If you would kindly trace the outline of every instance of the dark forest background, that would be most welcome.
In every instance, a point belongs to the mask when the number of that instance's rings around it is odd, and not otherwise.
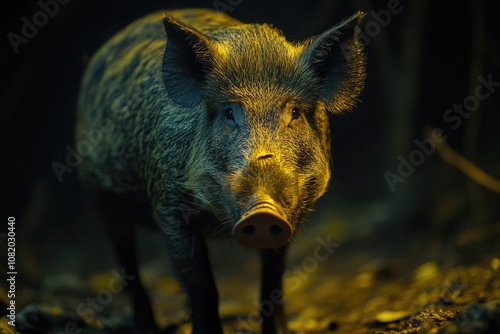
[[[431,153],[404,181],[396,183],[392,191],[386,180],[385,172],[398,173],[400,156],[407,160],[418,147],[414,140],[424,141],[426,127],[441,128],[447,136],[444,146],[463,156],[493,178],[500,179],[500,86],[486,99],[455,129],[443,118],[448,109],[474,95],[479,76],[500,82],[500,47],[498,36],[498,17],[493,1],[448,1],[404,0],[400,2],[401,13],[391,15],[386,24],[376,20],[392,1],[365,0],[337,1],[328,0],[284,1],[242,0],[229,14],[245,22],[268,22],[281,29],[290,40],[300,40],[319,33],[359,10],[366,11],[365,25],[368,78],[359,103],[353,112],[331,118],[333,153],[335,168],[329,192],[319,201],[310,222],[312,226],[323,224],[336,233],[344,245],[361,248],[371,244],[383,249],[393,242],[410,249],[417,256],[432,256],[445,260],[459,255],[474,259],[478,252],[496,248],[500,235],[500,196],[493,180],[485,180],[490,189],[472,179],[477,171],[468,176],[457,168],[457,161],[446,162],[438,152]],[[20,35],[24,16],[30,20],[41,8],[37,1],[15,1],[2,10],[0,105],[2,222],[0,233],[5,233],[8,216],[16,217],[17,225],[19,280],[28,288],[37,289],[45,277],[63,272],[85,273],[106,270],[113,258],[109,245],[95,217],[82,197],[75,173],[64,174],[63,182],[59,182],[51,165],[55,161],[64,162],[67,145],[73,145],[73,122],[79,84],[87,59],[110,37],[133,20],[153,11],[189,7],[213,7],[213,1],[105,0],[72,0],[60,6],[57,14],[15,53],[7,37],[10,31]]]

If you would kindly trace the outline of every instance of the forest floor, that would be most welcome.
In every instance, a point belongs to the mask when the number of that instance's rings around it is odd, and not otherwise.
[[[448,242],[433,242],[431,238],[420,236],[407,240],[385,234],[343,243],[330,253],[325,247],[321,257],[313,250],[330,240],[324,230],[313,229],[294,243],[289,258],[289,268],[285,275],[286,312],[291,333],[348,333],[352,334],[385,333],[441,333],[445,334],[500,333],[500,234],[498,224],[479,230],[464,231],[460,237]],[[51,276],[36,288],[18,288],[16,303],[21,306],[17,312],[15,328],[8,326],[6,314],[0,320],[0,333],[73,333],[129,333],[125,325],[129,319],[131,308],[127,295],[111,288],[120,267],[90,274],[84,278],[70,273]],[[231,250],[228,243],[212,242],[211,247],[215,274],[220,296],[220,310],[225,333],[260,333],[257,306],[259,267],[258,257]],[[156,317],[163,328],[169,328],[171,333],[190,333],[190,326],[184,304],[184,295],[171,275],[164,268],[164,256],[145,262],[142,268],[143,280],[151,293]],[[7,303],[5,286],[0,294],[3,303]],[[91,308],[89,298],[97,302]]]

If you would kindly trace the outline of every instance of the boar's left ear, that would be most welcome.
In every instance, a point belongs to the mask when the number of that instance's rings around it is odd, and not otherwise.
[[[360,23],[365,14],[361,12],[359,12],[312,39],[311,43],[306,49],[302,56],[305,61],[312,67],[316,74],[320,76],[321,86],[320,94],[326,105],[327,110],[332,113],[339,113],[353,107],[359,94],[363,88],[365,77],[365,56],[363,51],[363,47],[359,39],[360,31]]]
[[[175,102],[185,107],[190,108],[194,107],[200,103],[203,97],[201,83],[203,72],[210,64],[210,59],[212,54],[210,50],[210,39],[193,27],[175,18],[167,16],[163,19],[163,24],[167,38],[165,53],[163,57],[162,72],[164,84],[168,94]]]

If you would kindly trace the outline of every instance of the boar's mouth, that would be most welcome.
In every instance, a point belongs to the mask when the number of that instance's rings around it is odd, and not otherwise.
[[[252,201],[247,207],[239,221],[234,226],[232,234],[238,242],[247,247],[254,248],[278,248],[289,242],[292,236],[293,228],[286,218],[283,210],[279,204],[269,198],[269,199]]]

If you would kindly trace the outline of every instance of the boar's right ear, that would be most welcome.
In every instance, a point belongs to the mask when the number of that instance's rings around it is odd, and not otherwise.
[[[359,12],[312,39],[302,56],[304,60],[308,63],[319,77],[321,84],[320,95],[324,102],[328,111],[332,113],[339,113],[353,107],[359,94],[363,88],[365,77],[365,56],[363,51],[363,47],[359,39],[360,35],[360,23],[365,14],[361,12]]]
[[[184,23],[179,20],[169,16],[163,18],[163,24],[167,38],[165,53],[163,57],[162,72],[164,84],[167,91],[172,100],[181,105],[188,108],[194,107],[200,103],[203,97],[201,83],[202,74],[204,69],[208,64],[211,53],[209,49],[209,41],[207,37],[193,27]]]

